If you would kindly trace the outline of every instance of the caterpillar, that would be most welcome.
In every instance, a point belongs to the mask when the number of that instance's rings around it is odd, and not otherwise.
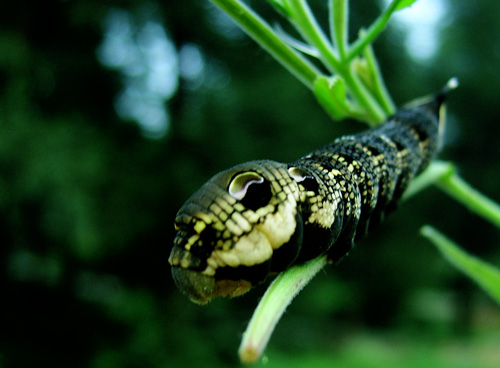
[[[370,228],[379,224],[387,214],[393,211],[398,201],[412,179],[424,170],[438,153],[444,125],[444,100],[446,92],[453,87],[451,81],[440,93],[403,107],[384,123],[359,134],[343,136],[292,163],[286,164],[269,160],[253,161],[238,165],[217,174],[191,196],[179,210],[175,219],[176,234],[169,260],[174,281],[180,290],[196,303],[205,304],[215,297],[224,296],[234,297],[243,294],[264,280],[271,273],[279,273],[292,266],[325,254],[330,262],[336,262],[348,253],[356,241],[362,238]]]

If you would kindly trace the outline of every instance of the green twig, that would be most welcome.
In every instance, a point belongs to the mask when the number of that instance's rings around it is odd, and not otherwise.
[[[454,266],[476,282],[482,288],[500,305],[500,270],[497,268],[477,258],[460,249],[457,245],[431,226],[425,226],[421,228],[421,234],[430,240]]]
[[[334,41],[340,57],[340,60],[344,61],[346,60],[348,43],[348,0],[329,0],[330,19],[330,23],[331,37]]]
[[[302,289],[327,263],[326,255],[312,260],[302,265],[293,267],[278,276],[269,287],[258,305],[244,334],[239,350],[240,360],[245,364],[255,363],[261,356],[277,323],[287,307],[293,299]]]
[[[358,103],[365,108],[367,115],[366,119],[370,124],[374,125],[385,120],[386,116],[384,111],[370,92],[363,84],[354,71],[353,67],[348,63],[340,61],[338,56],[330,43],[317,23],[312,13],[305,0],[297,0],[288,2],[291,19],[298,30],[306,40],[318,50],[320,54],[320,58],[324,64],[331,72],[335,72],[343,78],[350,92]]]
[[[370,70],[373,83],[372,91],[387,115],[390,115],[394,113],[396,109],[395,105],[391,98],[384,81],[376,58],[371,45],[367,45],[364,50],[363,54],[367,63],[368,69]]]
[[[339,69],[342,69],[342,65],[332,45],[318,24],[305,0],[294,0],[288,2],[290,14],[290,19],[304,39],[316,48],[317,48],[320,54],[320,58],[325,66],[329,69],[330,72],[339,72]]]
[[[217,6],[234,19],[239,26],[263,48],[266,50],[305,85],[310,89],[313,89],[314,81],[323,74],[301,55],[295,51],[280,39],[268,24],[254,12],[239,0],[210,0]]]
[[[403,200],[408,199],[427,187],[435,184],[444,177],[450,175],[454,173],[455,169],[454,165],[452,163],[436,160],[425,170],[425,171],[411,181],[410,185],[404,193]]]
[[[364,50],[366,46],[372,43],[379,34],[383,31],[387,24],[390,18],[394,11],[398,10],[401,1],[395,0],[389,6],[376,20],[367,30],[365,34],[356,41],[349,50],[347,57],[348,60],[353,60],[357,56]]]
[[[496,226],[500,228],[500,205],[490,199],[472,187],[455,173],[453,173],[443,176],[437,183],[439,188],[472,211],[482,217]]]
[[[500,205],[476,190],[456,174],[456,170],[453,164],[447,162],[435,161],[431,165],[425,172],[413,180],[403,197],[405,199],[409,198],[421,190],[430,185],[435,184],[443,191],[473,212],[500,228]]]

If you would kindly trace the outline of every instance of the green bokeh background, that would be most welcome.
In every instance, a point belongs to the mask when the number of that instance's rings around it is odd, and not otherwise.
[[[186,198],[213,174],[238,162],[266,158],[289,162],[340,135],[365,128],[356,122],[332,123],[307,90],[247,37],[231,31],[208,2],[199,0],[130,1],[49,0],[2,3],[0,15],[0,220],[1,248],[0,367],[239,367],[236,353],[242,333],[265,285],[236,300],[217,300],[204,307],[191,304],[174,286],[167,261],[173,238],[173,218]],[[262,366],[276,367],[500,367],[500,309],[472,283],[457,272],[417,232],[424,223],[433,224],[472,253],[500,266],[499,232],[432,187],[407,202],[337,266],[326,267],[296,299],[276,329]],[[374,45],[389,89],[398,104],[439,89],[452,76],[458,76],[462,86],[450,96],[447,138],[441,158],[455,162],[463,178],[491,198],[499,202],[500,157],[498,103],[500,84],[500,2],[490,0],[448,1],[439,38],[439,49],[431,60],[415,61],[404,50],[405,31],[393,25]],[[166,102],[171,123],[164,138],[145,138],[136,124],[119,119],[113,104],[124,84],[119,72],[101,65],[96,54],[103,39],[103,22],[112,9],[124,9],[144,23],[150,16],[162,22],[177,51],[185,44],[197,44],[205,59],[205,73],[196,85],[180,78],[175,95]],[[352,0],[351,35],[377,17],[379,3]],[[250,2],[269,22],[281,21],[264,1]],[[318,12],[325,11],[327,2],[311,1]]]

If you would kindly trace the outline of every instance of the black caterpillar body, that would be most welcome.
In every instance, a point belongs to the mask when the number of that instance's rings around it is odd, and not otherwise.
[[[291,266],[325,254],[330,261],[337,261],[349,252],[354,242],[365,234],[368,228],[379,223],[388,212],[392,210],[413,177],[423,171],[438,152],[444,117],[443,93],[425,101],[402,109],[383,124],[360,134],[341,137],[293,163],[287,164],[267,160],[244,163],[216,175],[190,197],[177,214],[175,225],[177,232],[169,261],[176,284],[194,302],[203,304],[218,296],[235,296],[243,294],[253,286],[263,281],[269,273],[281,272]]]

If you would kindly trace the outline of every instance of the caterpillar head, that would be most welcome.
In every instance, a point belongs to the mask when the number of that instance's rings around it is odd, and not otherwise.
[[[289,174],[285,165],[271,161],[254,161],[231,168],[216,175],[189,198],[176,215],[175,226],[177,231],[169,261],[176,284],[194,302],[204,304],[218,296],[237,296],[246,292],[254,285],[262,281],[271,270],[280,270],[287,267],[296,258],[302,238],[302,224],[297,208],[297,184]],[[293,244],[297,250],[295,254],[287,248],[286,256],[273,257],[279,248],[287,244]]]

